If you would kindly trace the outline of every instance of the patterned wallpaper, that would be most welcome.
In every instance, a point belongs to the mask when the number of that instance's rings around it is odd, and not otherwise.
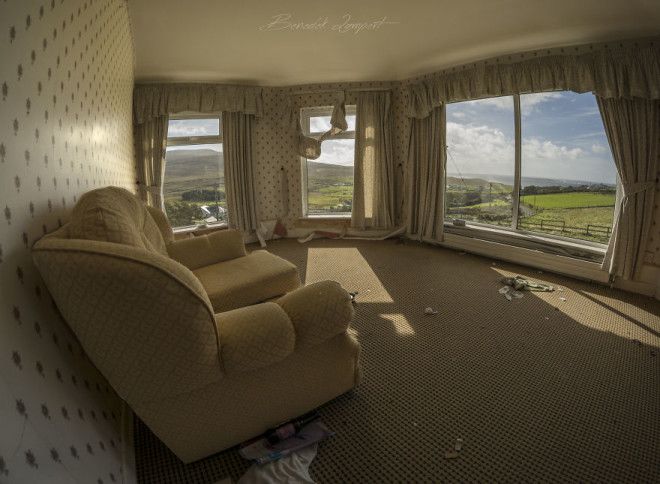
[[[133,47],[125,0],[0,0],[0,232],[0,482],[72,482],[109,483],[134,480],[131,468],[123,469],[122,412],[120,401],[85,356],[72,333],[59,316],[31,260],[30,248],[36,239],[61,225],[80,194],[93,188],[111,184],[134,188],[131,112],[133,76]]]
[[[324,106],[333,106],[337,91],[346,91],[346,104],[356,104],[356,94],[350,90],[390,88],[392,92],[392,109],[394,129],[393,145],[398,185],[397,191],[398,201],[401,202],[408,137],[408,119],[403,115],[404,91],[397,83],[371,82],[360,82],[356,83],[323,84],[278,88],[263,88],[264,115],[257,119],[255,136],[256,140],[255,152],[256,164],[255,174],[258,205],[257,209],[260,220],[282,219],[289,231],[294,231],[296,220],[302,216],[301,162],[296,150],[296,133],[294,128],[289,122],[289,101],[293,102],[294,109],[298,110],[303,107]]]
[[[282,88],[270,87],[263,90],[264,116],[256,121],[256,154],[257,166],[255,174],[257,181],[258,217],[262,220],[281,218],[291,234],[308,233],[310,228],[295,230],[296,220],[302,216],[301,162],[295,150],[295,132],[288,122],[287,98],[293,99],[296,108],[315,106],[332,105],[337,91],[347,91],[347,105],[355,101],[349,90],[377,88],[390,88],[392,92],[394,127],[393,148],[395,152],[398,215],[400,224],[406,212],[404,191],[407,168],[407,152],[410,121],[404,114],[407,93],[406,88],[410,83],[433,78],[440,73],[434,73],[399,82],[371,82],[320,84]],[[644,261],[651,266],[660,266],[660,183],[656,190],[654,216],[650,233],[645,246]],[[579,52],[585,52],[596,47],[590,44],[571,48]],[[516,55],[516,59],[525,59],[535,56],[534,51]],[[562,53],[562,48],[546,50],[542,54]],[[607,44],[594,44],[600,48]],[[294,94],[301,91],[305,94]]]

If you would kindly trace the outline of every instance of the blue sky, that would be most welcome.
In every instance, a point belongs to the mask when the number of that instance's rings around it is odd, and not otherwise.
[[[553,92],[521,95],[522,161],[522,177],[533,177],[580,180],[615,184],[616,172],[595,99],[591,93]],[[474,174],[513,175],[514,157],[514,132],[513,97],[508,96],[481,100],[448,104],[447,111],[448,172],[453,175],[460,171],[463,175]]]
[[[200,118],[196,119],[174,119],[169,121],[168,130],[168,137],[208,136],[216,136],[219,134],[220,124],[219,118],[207,119]],[[170,151],[196,149],[210,149],[215,151],[222,152],[222,144],[203,144],[205,145],[181,146],[170,146],[166,149]]]
[[[521,95],[522,133],[522,177],[532,177],[579,180],[615,184],[616,172],[595,99],[591,93],[551,92]],[[485,174],[514,176],[514,133],[513,96],[447,104],[447,135],[448,153],[447,170],[449,174]],[[217,134],[219,129],[218,119],[170,120],[169,136],[201,136]],[[321,156],[317,162],[347,165],[353,165],[353,140],[338,139],[324,142]],[[311,117],[310,124],[311,132],[323,132],[329,129],[329,116]],[[222,150],[221,145],[199,145],[195,148]],[[350,129],[354,129],[355,116],[347,116]],[[186,149],[190,147],[169,147],[170,150]]]

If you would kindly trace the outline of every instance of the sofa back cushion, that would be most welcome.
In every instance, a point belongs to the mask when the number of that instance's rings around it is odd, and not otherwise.
[[[90,191],[84,194],[73,209],[68,232],[69,238],[102,241],[123,244],[144,249],[164,255],[168,255],[161,231],[143,203],[134,195],[122,188],[112,186]]]
[[[165,214],[162,210],[151,206],[146,207],[151,216],[158,227],[164,240],[166,245],[175,240],[173,231]]]

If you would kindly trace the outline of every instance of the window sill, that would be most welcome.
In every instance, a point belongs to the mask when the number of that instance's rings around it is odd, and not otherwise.
[[[521,231],[517,231],[474,223],[468,223],[464,226],[458,226],[445,222],[445,229],[446,233],[478,239],[528,249],[536,250],[547,253],[592,262],[602,263],[606,250],[606,245],[594,242],[582,241],[544,234],[537,234]]]
[[[311,214],[301,217],[300,220],[342,220],[351,219],[351,213],[338,213],[336,214],[327,214],[329,215],[321,214]]]
[[[173,232],[176,237],[183,237],[191,235],[191,234],[195,236],[202,235],[216,231],[220,230],[224,230],[228,228],[228,225],[225,223],[219,223],[215,224],[211,224],[173,228]]]
[[[320,215],[308,216],[302,217],[297,219],[295,226],[299,228],[335,227],[349,227],[351,219],[350,214],[341,216],[333,215],[332,216]]]

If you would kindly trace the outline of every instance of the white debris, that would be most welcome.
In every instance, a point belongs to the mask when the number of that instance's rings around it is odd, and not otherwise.
[[[427,315],[433,315],[438,314],[438,311],[430,307],[426,307],[424,310],[424,313]]]
[[[462,450],[463,440],[462,438],[456,438],[456,441],[454,446],[454,450],[457,452],[461,451]]]
[[[558,298],[562,301],[566,301],[567,299],[564,297],[563,297]]]
[[[514,298],[519,299],[523,297],[523,296],[522,292],[516,290],[509,286],[502,286],[498,291],[499,293],[504,295],[506,299],[510,301]]]

